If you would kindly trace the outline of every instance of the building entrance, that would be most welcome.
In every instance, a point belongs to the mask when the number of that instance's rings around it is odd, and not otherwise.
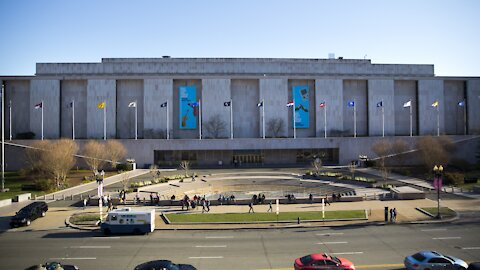
[[[264,156],[262,151],[258,150],[247,151],[243,151],[239,150],[241,151],[234,151],[233,154],[232,159],[232,163],[236,166],[243,165],[241,164],[256,165],[262,165],[264,162]]]

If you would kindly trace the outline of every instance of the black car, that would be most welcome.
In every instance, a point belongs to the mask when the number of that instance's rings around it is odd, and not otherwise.
[[[480,262],[474,262],[470,263],[467,269],[468,270],[480,270]]]
[[[43,269],[50,270],[60,269],[67,270],[79,270],[79,268],[77,266],[73,265],[67,265],[61,264],[58,262],[49,262],[43,265],[33,266],[32,266],[24,270],[40,270],[38,269],[45,270]]]
[[[48,205],[44,202],[34,202],[24,207],[13,216],[10,222],[10,227],[26,226],[24,225],[29,226],[33,220],[37,219],[39,217],[43,217],[45,216],[47,211],[48,211]]]
[[[169,260],[154,260],[156,261],[151,261],[138,265],[133,269],[136,270],[198,270],[194,266],[186,264],[176,264],[172,262]]]

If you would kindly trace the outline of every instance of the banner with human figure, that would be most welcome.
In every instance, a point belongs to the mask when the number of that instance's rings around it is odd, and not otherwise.
[[[180,124],[179,122],[180,129],[196,129],[197,127],[198,107],[198,103],[196,97],[196,85],[190,86],[179,86],[179,118]]]
[[[294,101],[295,111],[295,123],[294,123],[296,128],[309,128],[309,86],[293,86],[292,92]]]

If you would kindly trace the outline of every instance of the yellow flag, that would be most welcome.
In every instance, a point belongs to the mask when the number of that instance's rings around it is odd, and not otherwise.
[[[439,104],[438,100],[437,102],[436,100],[434,103],[433,102],[431,106],[433,107],[437,107]]]
[[[105,105],[105,102],[102,102],[98,104],[97,107],[99,109],[104,109]]]

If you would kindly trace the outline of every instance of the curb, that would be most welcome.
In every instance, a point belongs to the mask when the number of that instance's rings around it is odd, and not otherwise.
[[[70,222],[70,219],[72,216],[73,215],[69,216],[65,219],[65,224],[66,226],[71,228],[74,229],[86,231],[96,231],[100,229],[98,228],[94,228],[85,226],[77,225],[74,224]]]

